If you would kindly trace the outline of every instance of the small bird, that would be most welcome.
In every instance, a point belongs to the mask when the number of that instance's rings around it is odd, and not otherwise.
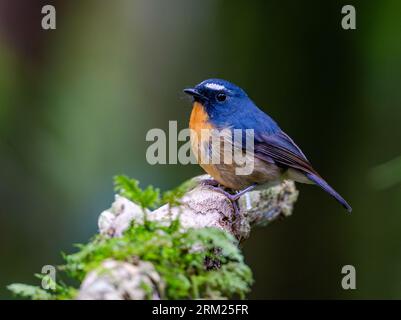
[[[232,201],[235,212],[240,213],[236,201],[240,196],[253,189],[265,188],[280,183],[284,180],[292,180],[298,182],[317,185],[337,200],[349,212],[353,211],[350,206],[317,172],[301,150],[295,143],[278,125],[272,118],[256,106],[243,89],[225,80],[219,79],[208,79],[191,88],[184,89],[184,92],[193,98],[193,106],[189,126],[191,130],[191,145],[198,162],[207,173],[213,178],[208,183],[219,191],[223,193]],[[205,138],[202,132],[213,129],[230,131],[252,129],[254,142],[253,149],[253,171],[247,175],[237,175],[235,169],[239,166],[235,163],[202,163],[198,152],[203,147],[210,148],[210,137]],[[234,190],[235,194],[228,193],[222,187]],[[245,145],[239,146],[245,151]]]

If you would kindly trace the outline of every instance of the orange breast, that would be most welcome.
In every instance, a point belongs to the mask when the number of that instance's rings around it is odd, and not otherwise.
[[[193,152],[198,162],[205,171],[215,179],[218,181],[221,181],[220,173],[217,169],[213,164],[206,164],[202,160],[201,148],[209,148],[209,136],[204,132],[202,135],[202,130],[212,130],[213,126],[210,124],[208,115],[204,108],[202,104],[198,102],[194,102],[192,112],[190,118],[189,128],[191,129],[191,144]]]
[[[208,122],[209,118],[202,104],[198,102],[194,102],[192,112],[190,117],[190,121],[189,125],[190,129],[194,130],[199,136],[202,129],[212,129],[212,125]]]
[[[271,181],[280,181],[281,170],[276,166],[267,163],[254,157],[254,154],[250,155],[248,161],[253,161],[253,172],[248,175],[237,175],[235,170],[237,166],[236,164],[214,163],[206,163],[204,155],[209,152],[211,145],[210,136],[202,130],[210,130],[214,129],[213,125],[209,122],[209,117],[202,104],[198,102],[194,102],[189,125],[191,132],[191,142],[192,150],[200,166],[211,176],[222,185],[236,190],[240,190],[255,183],[262,184]],[[224,160],[224,155],[221,154],[220,160]]]

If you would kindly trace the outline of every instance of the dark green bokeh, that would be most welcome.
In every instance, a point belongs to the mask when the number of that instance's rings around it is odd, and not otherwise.
[[[13,282],[32,282],[32,274],[40,271],[43,265],[61,263],[60,251],[72,251],[71,243],[84,242],[96,231],[97,216],[113,201],[112,175],[123,173],[139,179],[143,185],[153,184],[166,190],[203,171],[198,166],[168,165],[150,166],[146,161],[146,132],[152,128],[168,129],[168,120],[178,120],[180,129],[187,126],[191,106],[180,90],[211,77],[221,77],[241,85],[259,106],[273,117],[299,144],[317,169],[354,207],[350,216],[335,201],[314,186],[299,186],[301,193],[293,217],[254,232],[243,248],[248,263],[253,269],[256,281],[250,298],[401,298],[401,206],[399,168],[399,162],[391,162],[390,170],[375,166],[401,156],[401,3],[397,1],[252,1],[115,1],[54,1],[57,11],[57,30],[42,31],[40,10],[45,1],[0,0],[0,10],[0,297],[10,298],[4,286]],[[357,291],[344,291],[341,287],[341,267],[347,264],[355,265],[357,272]],[[354,4],[357,14],[357,29],[345,31],[341,27],[341,7],[346,4]]]

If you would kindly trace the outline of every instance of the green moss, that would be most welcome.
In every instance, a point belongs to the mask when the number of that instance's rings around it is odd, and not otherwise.
[[[237,297],[244,298],[253,280],[251,271],[244,261],[236,241],[230,234],[215,228],[181,230],[179,220],[173,220],[168,226],[155,222],[147,221],[143,224],[133,224],[120,238],[110,238],[98,235],[84,245],[78,245],[78,250],[75,254],[64,255],[65,265],[58,268],[71,278],[81,282],[88,272],[100,267],[101,263],[106,259],[112,259],[131,262],[138,259],[152,263],[164,282],[165,291],[161,293],[163,299],[225,298]],[[146,207],[151,207],[162,201],[158,190],[150,187],[142,191],[135,180],[120,177],[115,179],[116,189],[124,195]],[[73,298],[76,293],[75,289],[58,283],[55,292],[48,292],[38,287],[16,284],[7,287],[17,295],[34,299],[64,299]],[[189,186],[183,186],[163,198],[173,202]]]
[[[48,292],[47,291],[36,286],[28,285],[19,283],[15,283],[8,286],[7,285],[7,289],[14,293],[17,296],[24,298],[29,298],[35,300],[46,300],[51,299],[52,295]]]
[[[153,208],[157,206],[160,202],[160,190],[149,185],[146,189],[142,190],[139,186],[139,182],[136,180],[123,175],[119,175],[114,177],[114,190],[121,195],[134,202],[140,205],[144,208]]]
[[[172,206],[176,206],[180,204],[179,200],[186,192],[195,187],[197,183],[194,179],[191,179],[186,181],[177,187],[172,190],[169,190],[163,193],[161,200],[162,205],[163,204],[168,203]]]
[[[179,205],[179,200],[187,191],[196,186],[197,182],[192,179],[186,181],[177,187],[171,190],[166,191],[162,194],[160,194],[160,189],[149,186],[143,190],[139,186],[139,182],[136,180],[123,175],[118,175],[114,177],[114,188],[116,192],[130,200],[140,205],[144,208],[149,208],[151,209],[164,204],[168,203],[172,206]]]
[[[225,232],[212,228],[194,229],[183,232],[179,232],[179,223],[176,219],[167,227],[154,222],[147,222],[143,225],[135,224],[120,238],[103,238],[99,236],[84,246],[80,246],[80,251],[74,254],[66,256],[66,265],[62,268],[71,277],[81,281],[88,272],[98,267],[106,259],[110,258],[123,261],[129,261],[134,257],[143,261],[151,262],[166,284],[166,289],[163,298],[168,299],[199,298],[207,297],[212,291],[215,298],[219,292],[219,297],[232,297],[236,295],[242,298],[249,289],[252,278],[249,268],[243,263],[243,259],[236,245],[235,239]],[[221,268],[214,270],[207,270],[205,259],[214,259],[219,261]],[[197,291],[192,289],[193,285],[197,286]],[[192,248],[202,248],[202,250],[196,250]],[[219,248],[217,254],[215,248]]]
[[[55,290],[44,290],[38,286],[28,285],[19,283],[15,283],[8,286],[7,285],[7,289],[11,291],[14,295],[22,298],[26,298],[34,300],[51,300],[56,299],[61,300],[72,299],[76,295],[77,291],[75,288],[66,285],[62,283],[56,284]]]

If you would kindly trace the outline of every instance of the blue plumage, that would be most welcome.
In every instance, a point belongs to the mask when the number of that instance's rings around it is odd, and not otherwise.
[[[332,196],[350,212],[351,208],[345,200],[317,173],[301,150],[287,134],[283,132],[274,120],[256,106],[243,89],[225,80],[219,79],[209,79],[202,82],[192,89],[187,89],[183,91],[194,97],[194,101],[202,105],[207,116],[207,125],[219,129],[254,129],[254,150],[256,170],[251,176],[245,177],[233,176],[233,170],[228,170],[226,166],[214,166],[211,175],[218,174],[218,182],[235,189],[242,188],[255,184],[266,184],[276,180],[288,178],[300,182],[316,184]]]

